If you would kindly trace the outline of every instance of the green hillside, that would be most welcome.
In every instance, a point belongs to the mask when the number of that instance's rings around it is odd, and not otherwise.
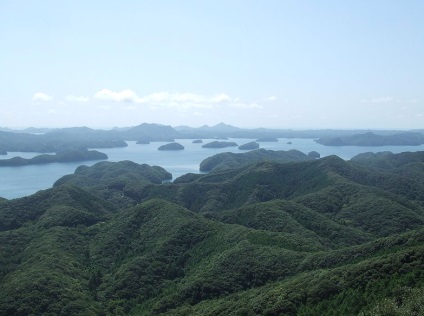
[[[72,174],[59,179],[53,188],[24,198],[0,201],[0,315],[422,315],[424,286],[424,152],[413,154],[369,155],[348,162],[334,156],[300,162],[254,162],[235,169],[223,169],[202,175],[186,175],[174,183],[162,183],[171,177],[164,169],[130,162],[101,162],[91,167],[81,166]]]

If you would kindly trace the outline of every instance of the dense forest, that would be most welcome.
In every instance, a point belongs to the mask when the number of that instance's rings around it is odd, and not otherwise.
[[[221,155],[210,168],[209,174],[187,174],[170,183],[171,175],[161,167],[141,165],[128,161],[116,162],[100,162],[91,167],[81,166],[72,174],[59,179],[52,188],[26,197],[12,200],[0,199],[0,315],[378,315],[424,315],[424,152],[393,154],[362,154],[347,162],[335,156],[316,159],[288,151],[289,159],[278,161],[269,156],[265,159],[246,159],[231,155]]]

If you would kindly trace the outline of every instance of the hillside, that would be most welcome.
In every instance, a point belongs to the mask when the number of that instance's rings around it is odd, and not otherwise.
[[[301,315],[422,315],[424,286],[424,165],[424,152],[414,154],[380,155],[347,161],[334,156],[299,162],[254,162],[235,169],[222,169],[202,175],[186,175],[174,183],[163,183],[170,175],[161,168],[127,162],[101,162],[91,167],[80,166],[76,172],[57,181],[54,188],[20,199],[0,201],[0,315]]]

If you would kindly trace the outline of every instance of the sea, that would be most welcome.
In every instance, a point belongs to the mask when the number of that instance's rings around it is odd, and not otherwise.
[[[173,175],[173,179],[188,173],[200,173],[199,166],[202,160],[219,153],[225,152],[242,153],[237,147],[230,147],[218,149],[202,148],[202,145],[216,139],[203,139],[203,143],[192,143],[192,139],[180,139],[175,141],[183,145],[186,149],[179,151],[157,151],[158,147],[166,143],[158,142],[153,142],[149,144],[138,144],[134,141],[127,141],[128,147],[101,149],[95,149],[108,155],[108,161],[114,162],[128,160],[141,164],[145,164],[161,166]],[[89,161],[87,162],[65,163],[57,163],[12,167],[0,167],[0,197],[11,199],[27,196],[41,190],[51,188],[56,180],[67,174],[72,174],[78,166],[83,165],[91,166],[100,161]],[[317,143],[312,139],[289,139],[281,138],[276,142],[266,142],[260,143],[260,148],[272,150],[286,150],[296,149],[306,154],[312,151],[316,151],[323,157],[331,155],[336,155],[343,159],[348,160],[360,153],[388,151],[395,153],[410,151],[424,151],[424,145],[416,146],[378,146],[374,147],[346,146],[324,146]],[[7,159],[17,156],[30,158],[40,154],[38,153],[9,152],[6,156],[0,156],[0,159]],[[241,145],[255,140],[253,139],[233,139],[224,140],[231,141]]]

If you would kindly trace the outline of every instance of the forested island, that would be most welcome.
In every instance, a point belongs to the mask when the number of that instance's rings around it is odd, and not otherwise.
[[[17,156],[9,159],[0,159],[0,167],[5,166],[20,166],[40,164],[55,163],[78,162],[88,161],[95,160],[105,160],[109,157],[105,154],[95,150],[66,150],[57,153],[53,155],[47,154],[38,155],[32,158],[28,159]]]
[[[236,147],[238,146],[237,143],[233,142],[219,141],[214,141],[209,143],[208,143],[202,146],[202,148],[221,148],[232,147]]]
[[[180,144],[175,142],[171,142],[173,143],[170,143],[163,145],[159,147],[158,146],[158,150],[162,151],[173,150],[184,150],[184,146],[183,146]]]
[[[3,315],[281,315],[389,315],[423,315],[424,271],[424,152],[395,154],[364,154],[347,162],[335,156],[303,161],[276,162],[270,159],[252,162],[237,168],[218,169],[207,174],[184,177],[184,182],[162,183],[171,177],[163,168],[127,162],[100,162],[91,167],[81,166],[72,174],[59,179],[52,188],[27,197],[11,200],[0,199],[0,310]]]

